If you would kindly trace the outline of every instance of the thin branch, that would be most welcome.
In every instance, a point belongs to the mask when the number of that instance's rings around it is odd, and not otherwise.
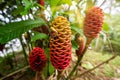
[[[1,80],[3,80],[19,72],[24,71],[28,68],[30,67],[28,66],[25,67],[20,69],[7,75],[1,78],[0,79]]]
[[[81,74],[76,76],[77,77],[79,77],[86,74],[87,73],[88,73],[94,70],[104,64],[107,63],[112,60],[116,58],[117,56],[118,55],[113,55],[112,57],[103,62],[99,64],[93,68],[82,73]]]
[[[100,8],[103,4],[104,6],[104,3],[107,1],[105,0],[104,0],[100,6],[99,6]]]
[[[93,4],[94,2],[94,6],[95,5],[97,1],[98,0],[94,0]]]
[[[86,46],[82,54],[83,55],[80,55],[76,64],[68,76],[65,80],[68,80],[74,73],[81,61],[83,57],[87,50],[88,46],[87,44]]]
[[[28,65],[27,54],[25,50],[24,45],[22,41],[22,37],[19,38],[19,39],[22,47],[24,56],[26,63],[26,65]]]

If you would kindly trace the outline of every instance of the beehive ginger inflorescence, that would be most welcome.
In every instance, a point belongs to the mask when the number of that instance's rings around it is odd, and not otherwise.
[[[30,66],[34,71],[39,72],[43,70],[43,68],[45,68],[47,61],[47,59],[46,54],[45,54],[43,49],[39,47],[35,47],[30,53],[29,58],[29,62]]]
[[[90,38],[93,39],[97,37],[99,32],[101,31],[103,22],[103,13],[101,8],[97,7],[93,7],[87,11],[86,16],[84,22],[83,30],[84,34],[86,37],[86,38]]]
[[[51,35],[52,35],[50,39],[50,58],[53,65],[57,70],[61,71],[68,67],[70,63],[71,59],[71,52],[72,54],[71,49],[71,33],[70,24],[68,20],[66,20],[68,19],[62,16],[58,16],[58,17],[54,19],[50,28],[51,30]]]

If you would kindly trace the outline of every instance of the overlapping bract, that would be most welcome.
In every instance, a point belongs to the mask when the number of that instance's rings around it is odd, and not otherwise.
[[[30,66],[33,70],[38,72],[42,71],[45,66],[46,66],[47,58],[44,52],[44,50],[38,47],[35,47],[31,52],[29,56],[29,62]]]
[[[54,19],[50,28],[51,29],[51,33],[50,46],[50,58],[53,65],[57,70],[61,71],[67,67],[69,66],[71,59],[71,52],[72,54],[71,49],[71,33],[70,24],[68,20],[66,20],[68,19],[61,16],[58,16],[58,17]]]
[[[83,29],[84,33],[87,38],[92,38],[93,39],[97,37],[99,32],[100,32],[102,27],[103,21],[103,14],[102,9],[101,9],[98,7],[91,7],[93,8],[89,9],[87,13],[84,21],[84,25]]]

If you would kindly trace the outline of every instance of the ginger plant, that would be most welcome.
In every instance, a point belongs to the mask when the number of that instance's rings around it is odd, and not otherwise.
[[[50,51],[50,56],[47,57],[50,57],[50,60],[55,69],[58,71],[57,79],[59,80],[64,70],[66,70],[67,67],[68,69],[71,62],[72,47],[71,40],[71,33],[70,24],[67,18],[66,18],[62,16],[59,16],[54,19],[53,20],[51,25],[50,26],[50,47],[49,45]],[[83,32],[86,38],[86,41],[84,45],[84,38],[83,38],[78,34],[76,34],[75,39],[75,40],[78,44],[78,50],[76,50],[76,53],[78,57],[78,60],[76,64],[73,69],[65,79],[68,80],[73,74],[77,68],[79,64],[80,64],[83,57],[89,45],[92,41],[92,40],[96,38],[101,30],[103,22],[103,14],[102,9],[101,9],[98,7],[93,7],[91,8],[87,11],[86,16],[84,20],[83,28]],[[33,65],[37,68],[34,64]],[[31,68],[33,68],[32,65]],[[44,63],[47,61],[43,62]]]

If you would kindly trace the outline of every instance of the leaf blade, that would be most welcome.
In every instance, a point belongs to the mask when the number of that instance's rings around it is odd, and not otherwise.
[[[40,19],[36,20],[29,20],[17,22],[9,23],[5,25],[2,27],[0,27],[0,31],[1,29],[0,34],[0,43],[5,43],[15,38],[16,38],[20,37],[23,33],[35,27],[41,26],[41,25],[45,24],[44,20],[43,19]]]
[[[31,38],[31,42],[33,42],[39,39],[40,40],[45,39],[49,38],[47,37],[49,36],[43,33],[37,33]]]

